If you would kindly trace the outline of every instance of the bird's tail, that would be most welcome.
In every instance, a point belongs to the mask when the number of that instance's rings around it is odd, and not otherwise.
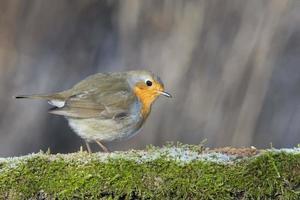
[[[20,95],[14,96],[14,98],[19,99],[46,99],[46,100],[50,98],[50,95],[38,94],[34,94],[30,95]]]
[[[47,100],[49,104],[50,104],[57,107],[63,107],[65,103],[65,99],[60,93],[56,93],[54,94],[41,94],[25,95],[19,95],[14,97],[17,99],[36,99]]]
[[[65,97],[63,93],[55,93],[51,94],[40,94],[24,95],[20,95],[14,96],[14,98],[19,99],[35,99],[52,100],[65,100]]]

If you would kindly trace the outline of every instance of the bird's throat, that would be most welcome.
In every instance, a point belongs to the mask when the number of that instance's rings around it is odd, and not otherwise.
[[[142,105],[141,111],[140,111],[143,118],[144,119],[146,119],[148,116],[151,110],[151,106],[154,101],[157,97],[157,96],[153,94],[146,91],[144,91],[138,88],[135,88],[134,91],[135,95],[137,96],[140,101]]]

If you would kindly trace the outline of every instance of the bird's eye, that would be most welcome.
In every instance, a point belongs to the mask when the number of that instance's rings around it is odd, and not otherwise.
[[[146,81],[146,85],[150,87],[151,85],[152,87],[152,81],[148,80]]]

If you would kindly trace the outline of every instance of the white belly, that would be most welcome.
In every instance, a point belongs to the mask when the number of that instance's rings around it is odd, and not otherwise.
[[[82,138],[89,141],[97,140],[104,141],[110,141],[125,138],[129,138],[136,134],[141,127],[140,120],[135,120],[131,118],[129,119],[123,119],[122,121],[118,121],[113,119],[104,119],[106,120],[96,118],[84,119],[69,118],[68,121],[71,128]]]

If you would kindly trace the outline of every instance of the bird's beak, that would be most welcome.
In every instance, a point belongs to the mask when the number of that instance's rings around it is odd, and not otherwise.
[[[172,95],[164,91],[157,91],[158,93],[169,98],[172,98]]]

